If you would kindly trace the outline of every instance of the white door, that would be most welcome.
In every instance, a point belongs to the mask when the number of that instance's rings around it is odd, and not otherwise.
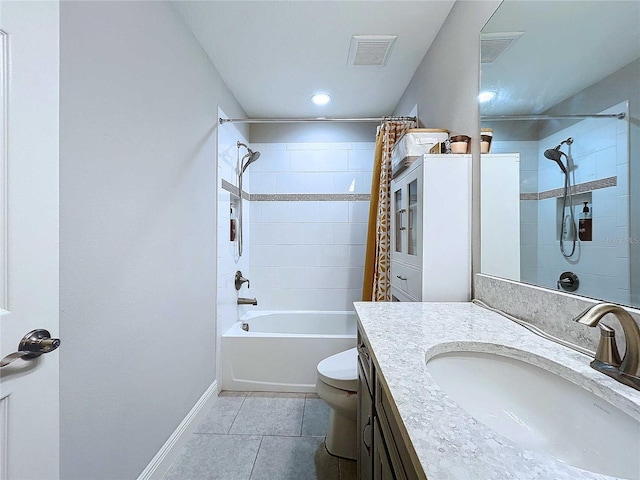
[[[0,24],[2,43],[0,58],[1,105],[0,110],[0,318],[0,358],[15,352],[22,337],[33,329],[47,329],[53,337],[58,338],[58,238],[59,218],[58,214],[59,64],[59,6],[56,1],[29,2],[1,0],[0,5]],[[58,349],[32,360],[19,359],[0,369],[0,479],[59,479]]]

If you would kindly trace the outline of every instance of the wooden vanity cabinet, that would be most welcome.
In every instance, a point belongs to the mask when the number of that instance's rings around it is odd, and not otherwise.
[[[357,462],[358,474],[358,479],[372,479],[372,461],[374,436],[373,397],[374,387],[372,383],[372,377],[376,374],[372,370],[372,362],[366,346],[361,338],[360,331],[357,338],[358,351],[358,387],[357,418],[358,464]]]
[[[372,476],[366,477],[368,479],[381,480],[394,479],[399,478],[395,475],[393,466],[387,450],[383,435],[377,417],[374,420],[374,442],[373,457]]]
[[[391,409],[391,400],[378,377],[369,349],[359,329],[358,332],[358,373],[359,377],[357,426],[358,430],[358,480],[425,480],[424,474],[420,475],[414,466],[407,447],[402,438],[399,426]]]
[[[391,405],[389,396],[380,381],[376,381],[376,386],[374,394],[374,416],[376,424],[379,428],[379,434],[381,441],[380,450],[384,447],[393,476],[372,477],[376,480],[386,480],[390,479],[405,480],[412,480],[425,479],[424,475],[420,476],[416,470],[410,456],[408,448],[401,435],[399,426],[391,410]],[[384,454],[380,452],[378,457],[381,458]],[[376,439],[374,436],[374,445],[376,445]],[[384,465],[384,459],[380,461]]]

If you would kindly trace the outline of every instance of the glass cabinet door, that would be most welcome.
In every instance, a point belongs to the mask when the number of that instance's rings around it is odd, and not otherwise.
[[[394,238],[395,252],[403,253],[403,233],[405,228],[403,224],[403,216],[406,211],[403,204],[402,188],[399,188],[394,191],[393,199],[394,205],[394,221],[395,225],[394,234]]]
[[[391,191],[392,211],[391,224],[391,254],[392,260],[401,262],[411,265],[419,265],[422,252],[420,240],[422,232],[421,220],[422,216],[422,175],[423,169],[421,164],[416,166],[394,180]]]
[[[416,223],[418,216],[418,179],[413,179],[408,185],[408,200],[407,239],[407,251],[408,255],[417,256],[418,234],[418,229]]]

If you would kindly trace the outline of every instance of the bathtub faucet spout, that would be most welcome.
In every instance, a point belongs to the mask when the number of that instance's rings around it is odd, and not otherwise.
[[[237,301],[237,304],[240,305],[252,305],[256,306],[257,304],[257,299],[255,298],[247,298],[239,297]]]

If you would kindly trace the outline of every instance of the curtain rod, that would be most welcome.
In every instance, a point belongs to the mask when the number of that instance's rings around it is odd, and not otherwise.
[[[603,118],[610,118],[623,119],[626,117],[626,113],[623,112],[615,114],[583,114],[561,115],[509,115],[487,116],[480,116],[481,120],[499,121],[518,120],[542,120],[565,119]]]
[[[324,117],[310,118],[247,118],[245,119],[239,118],[234,119],[224,118],[219,119],[220,124],[229,123],[247,123],[251,124],[270,123],[294,123],[317,122],[335,122],[352,123],[381,122],[389,120],[417,121],[416,117],[410,116],[387,116],[385,117],[351,118],[328,118]]]

